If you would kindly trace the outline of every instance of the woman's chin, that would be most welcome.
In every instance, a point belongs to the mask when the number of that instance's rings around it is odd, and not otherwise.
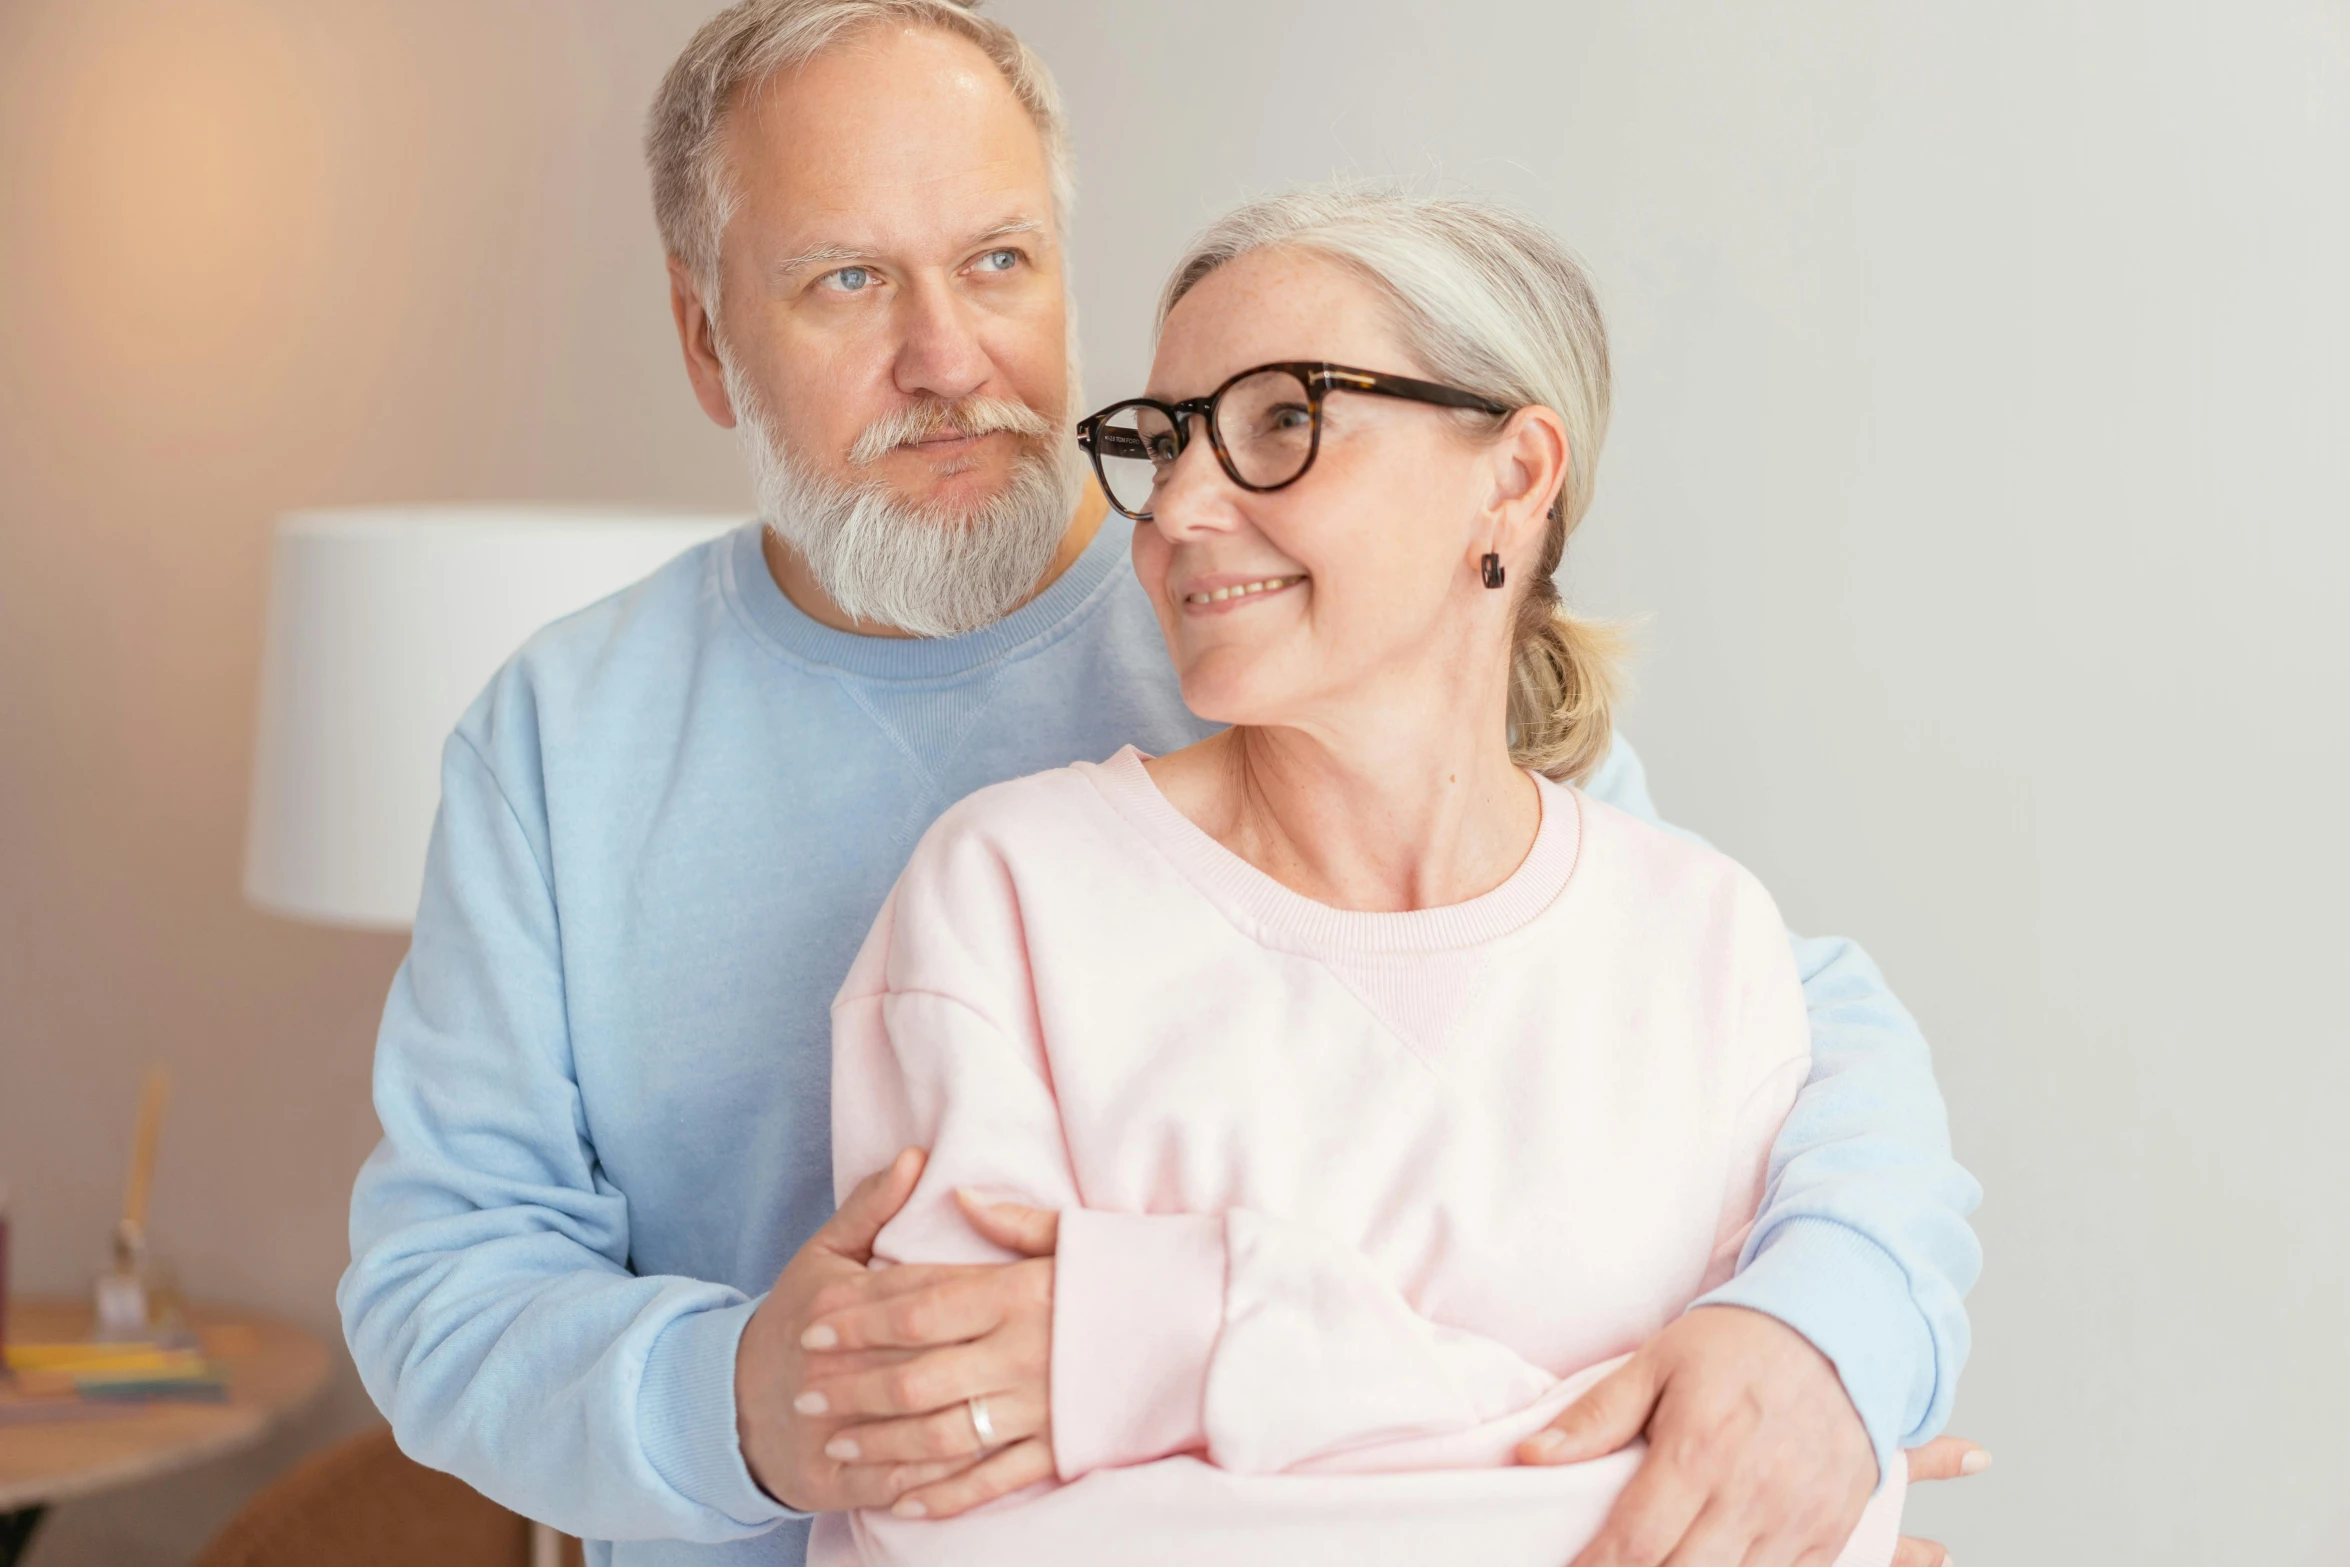
[[[1231,668],[1217,666],[1229,664],[1229,660],[1210,658],[1194,663],[1183,671],[1183,705],[1212,724],[1244,724],[1253,721],[1246,717],[1250,704],[1245,700],[1246,682],[1235,682]]]
[[[1248,678],[1254,671],[1235,667],[1235,659],[1211,659],[1182,673],[1181,685],[1185,705],[1200,719],[1228,726],[1273,727],[1285,723],[1297,704],[1284,700],[1282,693],[1267,689],[1266,681]]]

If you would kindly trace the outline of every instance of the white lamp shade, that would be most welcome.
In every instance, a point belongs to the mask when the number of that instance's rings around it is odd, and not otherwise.
[[[332,510],[288,514],[276,526],[245,869],[245,895],[258,907],[303,920],[367,928],[404,929],[414,919],[438,791],[441,750],[457,720],[503,662],[538,628],[637,581],[687,548],[740,524],[742,517],[644,514],[576,508],[467,506]]]

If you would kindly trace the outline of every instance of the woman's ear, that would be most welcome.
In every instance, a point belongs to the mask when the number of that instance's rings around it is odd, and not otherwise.
[[[1513,558],[1542,536],[1552,506],[1566,480],[1571,456],[1562,419],[1548,406],[1532,405],[1514,412],[1493,443],[1493,488],[1488,504],[1494,531],[1492,548]]]

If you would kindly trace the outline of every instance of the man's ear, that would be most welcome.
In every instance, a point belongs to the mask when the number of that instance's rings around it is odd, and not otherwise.
[[[711,420],[723,428],[734,428],[738,419],[727,392],[723,366],[717,349],[715,321],[703,302],[701,289],[683,263],[673,256],[667,263],[672,309],[689,378],[700,406]]]
[[[1567,478],[1571,456],[1562,419],[1548,406],[1532,405],[1515,411],[1494,440],[1494,486],[1488,503],[1494,530],[1492,547],[1513,560],[1538,544],[1548,523],[1549,512]]]

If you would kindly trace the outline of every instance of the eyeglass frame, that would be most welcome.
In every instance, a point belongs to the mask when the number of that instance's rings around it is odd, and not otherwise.
[[[1130,398],[1114,403],[1077,422],[1074,439],[1087,454],[1111,507],[1132,521],[1151,522],[1153,513],[1130,511],[1120,503],[1103,467],[1105,420],[1127,409],[1148,407],[1167,417],[1176,437],[1178,461],[1191,442],[1190,425],[1195,418],[1203,421],[1220,468],[1240,489],[1259,494],[1275,492],[1301,480],[1317,460],[1323,425],[1323,402],[1331,390],[1343,390],[1505,416],[1517,410],[1476,393],[1438,383],[1322,362],[1271,362],[1237,372],[1208,395],[1171,404],[1149,398]],[[1306,387],[1311,428],[1309,451],[1296,473],[1274,484],[1257,485],[1242,477],[1224,444],[1215,414],[1224,394],[1232,387],[1259,374],[1286,371]],[[1106,455],[1150,461],[1146,445],[1141,452],[1114,452]]]

